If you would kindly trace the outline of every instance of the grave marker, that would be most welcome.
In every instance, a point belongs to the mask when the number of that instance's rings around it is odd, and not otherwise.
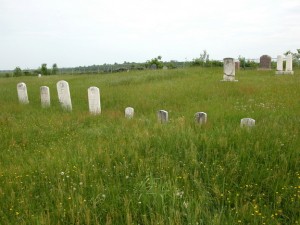
[[[259,70],[271,70],[271,57],[267,55],[262,55],[260,58],[260,63]]]
[[[88,89],[88,96],[89,108],[89,112],[92,114],[101,114],[101,110],[100,95],[100,91],[98,87],[91,87],[89,88]]]
[[[235,62],[233,58],[225,58],[223,59],[224,63],[224,73],[222,82],[223,81],[238,81],[236,80],[235,79]]]
[[[22,82],[20,83],[18,83],[17,86],[17,90],[19,102],[22,104],[28,104],[29,102],[28,97],[26,84]]]
[[[58,82],[57,81],[57,86],[58,98],[61,105],[63,109],[69,110],[72,111],[72,105],[69,86],[69,83],[63,80]]]
[[[159,110],[157,113],[158,121],[161,123],[167,123],[168,121],[168,112],[164,110]]]
[[[41,104],[43,108],[45,108],[50,107],[50,92],[49,87],[45,86],[41,86],[40,88]]]
[[[201,124],[199,125],[206,124],[207,120],[207,114],[204,112],[197,112],[194,117],[195,117],[196,124],[197,123]]]
[[[255,125],[255,120],[251,118],[245,118],[241,119],[241,121],[240,126],[243,127],[254,127]]]
[[[125,117],[129,119],[133,118],[134,114],[134,108],[130,107],[126,107],[128,108],[125,108]]]

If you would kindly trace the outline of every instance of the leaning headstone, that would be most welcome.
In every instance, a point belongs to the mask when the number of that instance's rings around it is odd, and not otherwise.
[[[260,58],[260,63],[259,70],[271,70],[271,57],[267,55],[262,55]]]
[[[158,121],[161,123],[167,123],[168,121],[168,112],[164,110],[159,110],[157,113]]]
[[[100,114],[101,112],[100,95],[100,91],[98,87],[91,87],[89,88],[88,89],[88,96],[89,108],[89,112],[92,114]]]
[[[251,118],[245,118],[241,119],[240,127],[241,126],[242,127],[251,127],[255,126],[255,120]]]
[[[61,105],[63,109],[69,110],[72,111],[72,105],[69,86],[69,83],[63,80],[58,82],[57,81],[57,86],[58,98]]]
[[[233,58],[225,58],[223,59],[224,63],[224,73],[222,82],[223,81],[238,81],[236,80],[235,79],[235,63]]]
[[[41,86],[40,88],[41,104],[43,108],[45,108],[50,107],[50,92],[49,87],[45,86]]]
[[[195,115],[195,119],[196,123],[197,123],[201,124],[199,125],[206,124],[207,120],[207,114],[204,112],[197,112]]]
[[[293,69],[293,64],[292,66],[293,61],[293,57],[292,54],[288,54],[286,57],[286,69],[285,74],[294,74]]]
[[[22,82],[20,83],[18,83],[17,86],[17,90],[19,102],[22,104],[28,104],[29,102],[28,97],[26,84]]]
[[[133,118],[134,114],[134,108],[130,107],[126,107],[128,108],[125,108],[125,117],[129,119]]]

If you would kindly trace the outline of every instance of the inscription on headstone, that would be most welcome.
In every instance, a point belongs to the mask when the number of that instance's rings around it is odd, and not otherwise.
[[[58,82],[57,81],[57,86],[58,98],[61,105],[63,109],[69,110],[72,111],[72,105],[69,86],[69,83],[63,80]]]
[[[49,87],[45,86],[41,86],[40,88],[41,104],[43,108],[50,107],[50,92]]]
[[[18,83],[17,86],[17,90],[19,102],[22,104],[28,104],[29,102],[28,97],[26,84],[22,82],[20,83]]]
[[[167,123],[168,121],[168,112],[164,110],[159,110],[157,113],[158,121],[161,123]]]
[[[134,108],[130,107],[126,107],[128,108],[125,108],[125,117],[129,119],[133,118],[134,114]]]
[[[201,124],[199,125],[206,124],[207,120],[207,114],[204,112],[197,112],[194,117],[195,117],[196,124],[197,123]]]
[[[98,87],[91,87],[89,88],[88,89],[88,96],[89,108],[89,112],[92,114],[100,114],[101,112],[100,94],[100,91]]]

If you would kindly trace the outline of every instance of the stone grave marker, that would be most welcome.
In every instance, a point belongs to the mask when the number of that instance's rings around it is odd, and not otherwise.
[[[89,112],[92,114],[100,114],[101,112],[100,94],[100,91],[98,87],[91,87],[89,88],[88,89],[88,96],[89,108]]]
[[[17,90],[19,102],[22,104],[28,104],[29,102],[28,97],[27,88],[25,83],[21,82],[22,83],[18,83],[17,86]]]
[[[128,108],[125,108],[125,117],[129,119],[133,118],[134,114],[134,108],[130,107],[126,107]]]
[[[167,66],[163,66],[163,70],[168,70],[168,67]]]
[[[224,73],[222,82],[223,81],[238,81],[236,80],[235,79],[235,63],[233,58],[225,58],[223,59],[224,63]]]
[[[195,119],[196,123],[201,124],[199,125],[206,124],[207,120],[207,114],[204,112],[197,112],[194,117],[195,117]]]
[[[286,74],[294,74],[293,69],[293,58],[292,54],[288,54],[286,57]]]
[[[38,78],[42,77],[42,75],[40,74],[38,74]]]
[[[254,127],[255,125],[255,120],[251,118],[245,118],[241,119],[241,121],[240,126],[243,127]]]
[[[43,108],[45,108],[50,107],[50,92],[49,87],[45,86],[41,86],[40,88],[41,104]]]
[[[58,98],[61,105],[63,109],[69,110],[72,111],[72,104],[71,99],[69,85],[67,81],[62,80],[57,82],[57,86]]]
[[[278,55],[277,58],[277,71],[281,71],[279,72],[283,71],[283,56],[282,55]]]
[[[259,70],[271,70],[271,57],[267,55],[262,55],[260,58],[260,63]]]
[[[164,110],[159,110],[157,113],[158,121],[161,123],[167,123],[168,121],[168,112]]]
[[[236,71],[240,70],[240,62],[241,61],[237,60],[235,62],[235,69]]]

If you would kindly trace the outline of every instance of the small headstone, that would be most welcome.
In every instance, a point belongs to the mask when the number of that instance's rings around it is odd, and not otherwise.
[[[100,91],[98,87],[91,87],[89,88],[88,89],[88,96],[89,108],[89,112],[92,114],[100,114],[101,112],[100,94]]]
[[[223,81],[238,81],[236,80],[235,79],[235,63],[233,58],[225,58],[223,59],[224,61],[224,70]]]
[[[29,102],[28,97],[26,84],[22,82],[20,83],[18,83],[17,86],[17,90],[19,102],[22,104],[28,104]]]
[[[69,86],[69,83],[63,80],[58,82],[57,81],[57,86],[58,98],[61,105],[63,109],[69,110],[72,111],[72,105]]]
[[[43,108],[50,107],[50,92],[49,87],[45,86],[41,86],[40,88],[41,104]]]
[[[164,110],[159,110],[157,113],[158,121],[161,123],[167,123],[168,121],[168,112]]]
[[[260,58],[260,64],[259,69],[262,70],[271,70],[271,57],[267,55],[262,55]]]
[[[151,70],[156,70],[157,69],[157,65],[156,64],[152,64],[150,67]]]
[[[169,68],[167,66],[163,66],[163,70],[167,70]]]
[[[40,74],[38,74],[39,79],[42,75]]]
[[[129,119],[133,118],[134,114],[134,108],[130,107],[126,107],[128,108],[125,108],[125,117]]]
[[[207,120],[207,114],[204,112],[197,112],[195,115],[195,119],[196,123],[197,123],[201,124],[199,125],[206,124]]]
[[[251,127],[255,126],[255,120],[251,118],[245,118],[241,119],[240,127],[241,126],[242,127]]]

